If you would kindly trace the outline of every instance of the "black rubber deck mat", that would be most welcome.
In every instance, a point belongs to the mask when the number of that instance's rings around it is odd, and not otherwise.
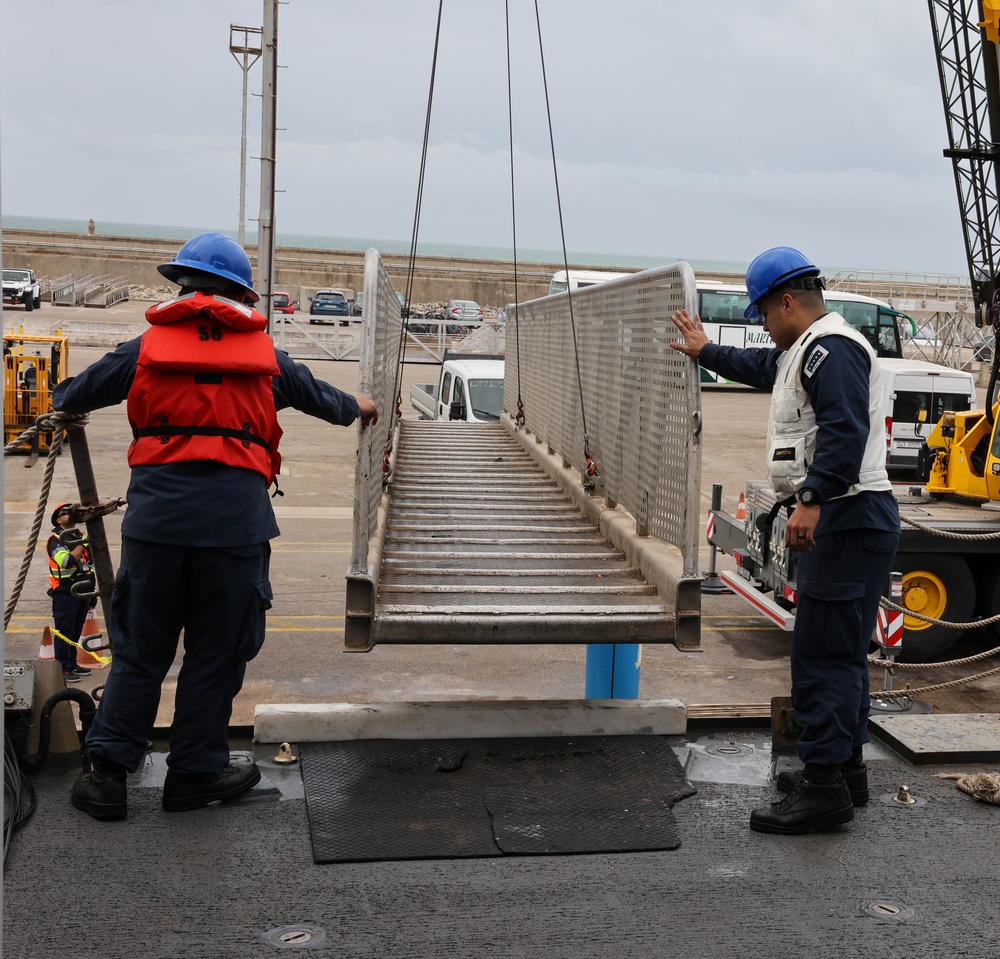
[[[316,863],[663,850],[677,849],[681,839],[671,809],[676,801],[694,793],[670,745],[659,736],[612,736],[604,737],[437,740],[368,740],[302,745],[300,751],[314,857]]]

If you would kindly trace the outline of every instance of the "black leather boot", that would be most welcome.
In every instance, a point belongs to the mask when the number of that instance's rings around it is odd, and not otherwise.
[[[81,776],[75,781],[71,789],[71,801],[74,807],[87,811],[93,818],[109,820],[126,818],[127,814],[127,770],[118,764],[99,761],[94,761],[92,771]]]
[[[249,790],[260,781],[261,775],[258,767],[253,763],[243,763],[238,765],[230,764],[220,773],[215,775],[187,775],[168,770],[165,780],[162,797],[162,806],[165,811],[172,812],[191,811],[205,806],[212,802],[231,800]]]
[[[870,797],[866,764],[859,760],[855,763],[852,756],[852,761],[842,767],[841,774],[849,790],[854,807],[861,807],[867,804]],[[804,778],[804,770],[785,770],[778,774],[775,783],[778,790],[783,793],[789,793]]]
[[[800,834],[815,829],[829,829],[846,823],[854,819],[854,809],[848,787],[841,776],[830,783],[812,783],[803,777],[783,800],[753,811],[750,818],[750,827],[753,831],[783,834]]]

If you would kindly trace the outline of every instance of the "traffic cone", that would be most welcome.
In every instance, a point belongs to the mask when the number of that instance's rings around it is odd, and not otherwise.
[[[80,639],[80,646],[77,651],[76,661],[78,666],[90,669],[98,668],[104,668],[107,664],[100,656],[87,650],[87,640],[101,635],[98,626],[98,619],[95,608],[89,608]]]
[[[741,490],[737,507],[735,514],[735,519],[739,521],[745,521],[747,518],[747,513],[745,495]]]
[[[51,633],[49,626],[45,626],[43,632],[42,642],[39,649],[38,660],[42,661],[55,659]]]

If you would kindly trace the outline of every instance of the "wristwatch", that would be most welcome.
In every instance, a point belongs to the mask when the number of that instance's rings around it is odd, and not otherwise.
[[[801,504],[806,506],[821,505],[819,495],[814,489],[807,487],[802,487],[796,494],[798,500]]]

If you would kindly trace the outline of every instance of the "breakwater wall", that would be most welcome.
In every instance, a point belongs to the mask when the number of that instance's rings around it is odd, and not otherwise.
[[[128,284],[156,287],[167,285],[156,269],[157,264],[172,260],[181,244],[178,240],[32,231],[10,229],[3,232],[3,266],[30,268],[39,276],[53,279],[73,273],[74,277],[123,277]],[[497,308],[519,299],[523,301],[547,294],[552,274],[563,268],[562,264],[518,263],[516,297],[514,265],[508,261],[418,256],[414,262],[412,303],[431,303],[453,299],[472,299],[484,306]],[[308,297],[318,289],[330,288],[341,289],[353,294],[363,287],[363,252],[280,247],[275,252],[275,289],[289,292],[302,309],[308,309]],[[410,258],[403,254],[381,254],[395,289],[405,293]],[[257,248],[248,244],[247,251],[256,269]],[[572,263],[572,269],[614,269]]]

